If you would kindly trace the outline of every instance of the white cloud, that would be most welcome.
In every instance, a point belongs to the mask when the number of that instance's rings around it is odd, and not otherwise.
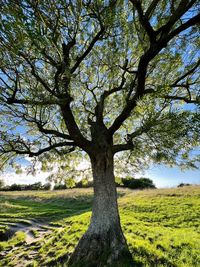
[[[50,172],[39,172],[35,175],[24,173],[26,172],[19,174],[14,173],[16,172],[6,172],[2,177],[7,185],[10,185],[14,183],[19,184],[32,184],[37,182],[41,182],[43,183],[47,182],[46,179],[50,174]]]

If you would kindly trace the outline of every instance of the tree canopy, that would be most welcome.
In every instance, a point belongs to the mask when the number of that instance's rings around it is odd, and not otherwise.
[[[99,133],[97,138],[102,139],[101,132],[107,131],[113,138],[112,153],[132,151],[125,155],[135,166],[148,164],[153,161],[194,167],[196,160],[190,158],[189,151],[198,145],[199,113],[194,104],[199,104],[199,70],[200,62],[198,57],[199,41],[198,34],[200,17],[198,1],[179,0],[171,1],[160,0],[148,1],[66,1],[62,0],[50,1],[15,1],[3,0],[1,5],[0,44],[0,126],[1,130],[0,151],[3,163],[15,156],[27,154],[32,157],[38,157],[46,161],[62,159],[70,152],[83,150],[90,154],[93,131]]]

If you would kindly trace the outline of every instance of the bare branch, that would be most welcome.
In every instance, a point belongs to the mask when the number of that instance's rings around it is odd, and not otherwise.
[[[41,133],[55,135],[55,136],[70,140],[73,140],[72,137],[71,137],[68,135],[52,129],[48,129],[44,128],[42,124],[38,122],[36,122],[37,125],[39,130]]]
[[[131,113],[132,110],[136,107],[137,103],[137,102],[145,93],[145,80],[147,69],[148,64],[152,57],[155,57],[156,53],[151,53],[153,52],[149,49],[140,59],[140,61],[138,67],[137,83],[135,95],[129,100],[127,100],[127,103],[122,111],[119,116],[115,119],[113,123],[109,129],[109,133],[113,136],[114,132],[118,130],[123,123],[128,117]]]

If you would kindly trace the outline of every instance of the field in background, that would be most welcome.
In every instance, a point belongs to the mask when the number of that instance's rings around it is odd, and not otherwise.
[[[92,190],[88,189],[77,189],[52,192],[0,192],[0,266],[24,266],[63,266],[81,236],[87,228],[91,214]],[[135,266],[159,266],[196,267],[200,266],[200,186],[192,187],[183,187],[185,188],[136,191],[124,189],[119,189],[119,199],[120,215],[123,229],[125,234],[134,260]]]

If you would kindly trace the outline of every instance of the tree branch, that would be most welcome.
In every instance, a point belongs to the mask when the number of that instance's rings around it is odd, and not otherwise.
[[[82,55],[78,57],[75,64],[71,69],[71,74],[74,73],[81,63],[87,56],[90,52],[98,40],[100,40],[100,39],[105,31],[105,29],[102,24],[100,30],[95,36],[85,51],[84,51]]]
[[[167,46],[168,43],[173,37],[181,32],[186,29],[196,24],[200,21],[200,14],[192,18],[184,24],[179,27],[173,31],[168,35],[164,37],[161,36],[159,40],[155,42],[152,42],[150,47],[146,52],[146,53],[141,56],[138,67],[138,71],[136,91],[135,95],[129,100],[124,108],[120,114],[114,121],[112,125],[110,126],[109,130],[109,134],[112,135],[120,128],[123,123],[130,115],[132,111],[137,105],[137,101],[144,95],[145,95],[145,81],[147,69],[149,63],[155,56],[159,54],[159,53],[163,48]],[[178,19],[178,13],[181,17],[183,12],[181,7],[179,7],[176,15],[176,19]],[[196,1],[191,1],[184,10],[184,12],[185,12],[190,8],[192,4],[191,3]],[[138,6],[140,4],[138,0],[130,0],[134,4]],[[172,26],[172,20],[175,24],[175,16],[174,18],[170,20],[170,22],[167,27],[170,25]],[[164,34],[166,34],[165,31]]]
[[[74,148],[75,144],[74,142],[59,142],[61,143],[54,144],[39,150],[35,152],[34,151],[30,151],[32,150],[26,146],[25,145],[26,150],[23,150],[14,148],[14,145],[11,149],[7,149],[1,148],[0,149],[1,152],[6,154],[7,153],[11,153],[13,152],[20,155],[29,155],[31,157],[38,156],[53,149],[66,146],[73,146],[68,150],[68,154],[69,153],[73,151],[74,151],[75,147]]]
[[[199,59],[193,68],[192,68],[178,78],[172,85],[174,87],[182,80],[188,76],[188,75],[193,74],[193,73],[200,65],[200,59]]]
[[[160,1],[161,0],[154,0],[152,1],[151,2],[151,3],[145,13],[145,17],[148,19],[150,19],[151,16],[156,7]]]
[[[192,18],[190,19],[186,22],[171,32],[168,36],[167,38],[169,42],[169,40],[170,40],[177,35],[187,29],[195,25],[195,24],[200,23],[200,13],[198,14]]]
[[[120,86],[117,86],[108,91],[104,91],[100,98],[100,100],[97,104],[96,108],[95,108],[97,119],[97,120],[102,122],[103,121],[103,117],[104,103],[105,99],[112,94],[122,90],[124,85],[126,81],[125,75],[126,73],[126,69],[128,64],[128,60],[126,60],[124,65],[123,68],[124,70],[122,74],[121,81],[119,85]]]
[[[199,103],[198,99],[194,100],[186,98],[188,97],[174,96],[171,95],[167,95],[163,97],[166,99],[177,100],[183,101],[187,103],[197,103],[195,104]]]
[[[131,113],[132,110],[136,107],[137,103],[137,102],[145,93],[145,80],[147,69],[148,64],[151,59],[153,55],[150,49],[140,58],[140,59],[138,67],[137,84],[136,88],[136,92],[132,99],[128,100],[126,105],[120,114],[114,121],[112,125],[110,126],[109,130],[109,134],[112,135],[120,128],[123,123],[128,117]]]
[[[115,145],[113,147],[113,153],[115,153],[128,150],[135,148],[134,147],[133,139],[138,136],[140,136],[144,133],[148,133],[152,128],[153,127],[155,127],[161,120],[160,121],[158,120],[160,116],[161,115],[163,110],[167,107],[167,104],[165,102],[163,106],[160,110],[154,117],[149,120],[147,120],[146,124],[144,123],[141,127],[137,129],[133,132],[131,134],[127,134],[127,138],[126,139],[127,143],[123,144]]]
[[[36,122],[37,125],[39,130],[41,133],[55,135],[55,136],[70,140],[73,140],[71,136],[70,138],[70,135],[65,134],[55,130],[51,129],[45,129],[42,124],[41,124],[38,122]]]
[[[68,104],[62,105],[60,106],[66,126],[70,135],[78,146],[82,148],[87,152],[89,153],[91,149],[91,142],[86,139],[82,134],[76,122],[70,106],[70,103],[66,103]]]
[[[175,30],[169,34],[170,31],[175,23],[190,9],[197,0],[193,0],[189,2],[188,0],[182,0],[172,16],[170,18],[168,22],[164,25],[159,28],[156,32],[157,36],[161,31],[164,36],[168,36],[168,41],[178,34],[179,33],[193,25],[193,24],[187,26],[187,22],[176,29],[179,29],[180,27],[180,31]],[[189,20],[193,20],[196,16],[191,19]],[[194,24],[198,22],[196,20]],[[162,39],[162,34],[161,37]],[[184,25],[186,26],[183,26]]]
[[[27,99],[14,99],[12,96],[11,98],[7,98],[7,104],[15,104],[32,105],[36,105],[40,106],[49,105],[59,105],[63,102],[62,100],[58,101],[60,100],[47,100],[39,101]]]
[[[31,73],[42,86],[52,95],[55,95],[56,96],[54,92],[52,91],[54,90],[51,90],[47,83],[38,75],[40,74],[37,74],[34,64],[31,62],[29,58],[27,58],[25,54],[20,52],[19,54],[24,58],[31,68]]]
[[[119,152],[130,150],[132,150],[134,148],[134,144],[131,142],[124,144],[113,145],[112,150],[114,155],[115,154]]]
[[[148,17],[146,17],[146,16],[143,12],[141,4],[141,1],[137,0],[130,0],[133,5],[136,9],[138,13],[139,17],[139,20],[141,24],[145,30],[148,35],[151,42],[155,42],[156,38],[155,32],[156,33],[153,29],[148,19]]]

